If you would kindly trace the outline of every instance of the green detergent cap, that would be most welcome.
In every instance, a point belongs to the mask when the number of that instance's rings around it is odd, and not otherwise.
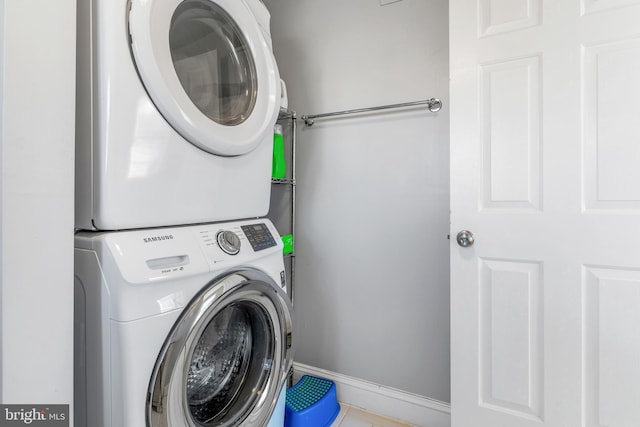
[[[293,234],[289,234],[281,236],[282,241],[284,245],[283,250],[283,254],[289,254],[293,252],[294,248],[294,241]]]

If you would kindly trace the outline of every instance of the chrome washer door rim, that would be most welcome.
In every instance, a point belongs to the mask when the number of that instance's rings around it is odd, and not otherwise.
[[[243,270],[229,274],[205,287],[184,310],[166,339],[153,370],[148,393],[146,410],[148,427],[168,427],[179,425],[192,427],[221,426],[235,426],[245,423],[249,425],[265,425],[271,416],[292,364],[291,327],[291,304],[287,295],[263,273],[256,270]],[[186,394],[186,382],[193,349],[203,331],[214,317],[227,307],[235,304],[247,304],[259,307],[269,317],[273,336],[273,361],[266,376],[259,385],[246,382],[243,386],[243,392],[231,404],[231,410],[215,419],[213,424],[195,419],[191,412]]]

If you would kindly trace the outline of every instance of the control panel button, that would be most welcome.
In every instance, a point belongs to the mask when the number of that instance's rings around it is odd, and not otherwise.
[[[241,242],[239,237],[233,231],[225,230],[217,233],[217,241],[220,248],[226,253],[230,255],[235,255],[239,253],[241,246]]]

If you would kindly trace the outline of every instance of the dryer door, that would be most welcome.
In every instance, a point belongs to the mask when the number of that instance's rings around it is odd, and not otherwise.
[[[142,82],[155,105],[170,125],[187,140],[209,153],[227,156],[243,155],[254,149],[272,133],[280,105],[280,85],[278,72],[271,48],[254,15],[243,0],[148,0],[130,2],[129,27],[132,55]]]
[[[153,372],[147,402],[147,425],[153,427],[186,426],[237,426],[241,424],[263,426],[269,421],[292,364],[291,327],[291,306],[288,296],[264,274],[253,270],[244,270],[229,275],[209,285],[187,306],[166,340]]]

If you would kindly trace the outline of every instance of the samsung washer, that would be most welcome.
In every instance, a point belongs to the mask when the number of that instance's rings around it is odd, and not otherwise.
[[[268,11],[260,0],[84,0],[78,2],[78,17],[76,169],[76,229],[113,230],[200,223],[266,216],[269,203],[273,130],[281,104],[281,83],[272,50]]]
[[[284,420],[285,381],[292,364],[292,342],[291,305],[285,290],[282,244],[274,227],[267,219],[218,224],[104,233],[82,232],[76,235],[74,421],[77,427],[205,427],[209,426],[282,427]]]

